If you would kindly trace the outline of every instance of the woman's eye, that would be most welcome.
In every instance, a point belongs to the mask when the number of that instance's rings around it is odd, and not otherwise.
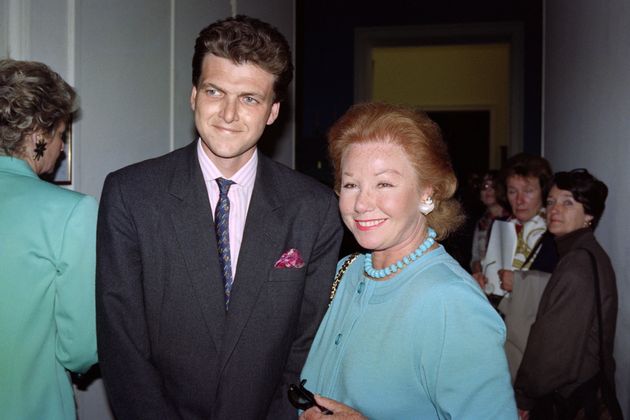
[[[571,200],[565,200],[563,203],[564,206],[569,207],[573,205],[573,201]]]
[[[394,186],[390,183],[386,182],[381,182],[377,184],[379,188],[385,188],[392,187]]]
[[[342,188],[347,189],[355,188],[356,186],[356,184],[352,183],[344,183],[342,186]]]

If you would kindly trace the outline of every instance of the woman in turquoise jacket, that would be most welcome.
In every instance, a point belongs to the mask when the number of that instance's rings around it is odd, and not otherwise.
[[[76,409],[69,372],[84,372],[97,361],[94,305],[96,201],[91,197],[59,187],[39,179],[39,175],[52,172],[63,147],[63,137],[73,111],[76,93],[60,76],[41,63],[7,60],[0,60],[0,419],[76,419]]]

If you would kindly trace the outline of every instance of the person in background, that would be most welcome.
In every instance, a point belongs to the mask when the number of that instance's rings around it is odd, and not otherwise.
[[[195,44],[190,102],[199,138],[179,150],[108,174],[103,190],[98,222],[97,319],[101,370],[113,410],[118,419],[290,419],[298,416],[286,398],[288,385],[297,380],[318,326],[324,314],[343,232],[334,193],[323,185],[258,153],[257,145],[266,127],[275,122],[293,76],[289,43],[277,29],[257,19],[240,15],[212,23],[200,32]]]
[[[75,106],[75,91],[56,73],[43,63],[5,59],[0,61],[0,419],[76,419],[76,412],[70,372],[84,372],[97,362],[94,291],[95,287],[96,231],[97,204],[94,198],[80,193],[64,189],[42,180],[38,176],[52,172],[64,146],[64,135],[69,126]]]
[[[556,173],[546,202],[548,230],[554,235],[560,255],[560,259],[542,295],[535,322],[531,328],[525,352],[514,384],[518,406],[523,412],[530,411],[529,419],[552,419],[573,420],[580,409],[585,408],[585,419],[598,419],[598,390],[601,382],[609,384],[614,393],[615,362],[613,352],[618,303],[615,276],[609,257],[593,235],[602,215],[608,191],[607,186],[584,169]]]
[[[497,186],[498,170],[490,170],[483,175],[479,187],[479,198],[485,207],[485,211],[481,218],[476,222],[473,235],[472,250],[471,269],[473,274],[482,272],[481,262],[485,256],[487,245],[492,224],[495,219],[506,219],[511,215],[500,203],[497,197]]]
[[[502,289],[510,293],[504,297],[492,294],[488,297],[504,316],[507,329],[507,338],[505,348],[512,378],[514,379],[524,351],[530,327],[534,321],[541,296],[557,260],[557,252],[552,236],[547,233],[543,203],[549,189],[551,180],[553,175],[548,161],[541,157],[522,153],[514,156],[507,161],[499,174],[503,190],[511,209],[512,216],[506,220],[514,226],[517,239],[517,245],[511,269],[498,269]],[[483,273],[474,274],[481,287],[485,287],[487,279]]]
[[[329,148],[335,171],[335,188],[339,195],[339,208],[344,222],[359,244],[369,252],[360,255],[347,266],[348,257],[338,263],[347,267],[328,312],[319,328],[301,376],[304,386],[325,397],[315,397],[317,404],[333,412],[331,416],[316,406],[306,409],[301,418],[440,419],[447,418],[516,419],[516,408],[504,351],[505,326],[471,276],[436,242],[457,228],[463,220],[459,204],[453,197],[457,182],[439,128],[423,113],[407,107],[378,103],[353,105],[334,125],[329,132]]]

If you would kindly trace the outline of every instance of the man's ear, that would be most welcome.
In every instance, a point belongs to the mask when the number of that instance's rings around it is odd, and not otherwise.
[[[190,105],[192,110],[195,111],[195,106],[197,91],[196,86],[193,86],[192,89],[190,99]]]
[[[280,102],[274,102],[272,105],[270,113],[267,121],[267,125],[271,125],[277,118],[279,114],[280,106]]]
[[[429,198],[432,198],[434,193],[434,191],[433,187],[427,187],[422,190],[420,195],[421,199],[421,201],[425,201]]]

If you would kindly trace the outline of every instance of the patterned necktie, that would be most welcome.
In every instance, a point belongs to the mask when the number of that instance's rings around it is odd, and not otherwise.
[[[221,178],[217,178],[216,181],[219,187],[219,199],[215,211],[215,229],[217,240],[219,260],[222,271],[224,284],[226,311],[228,310],[230,296],[233,280],[231,266],[231,261],[229,237],[229,216],[230,204],[228,196],[229,187],[235,182]]]

